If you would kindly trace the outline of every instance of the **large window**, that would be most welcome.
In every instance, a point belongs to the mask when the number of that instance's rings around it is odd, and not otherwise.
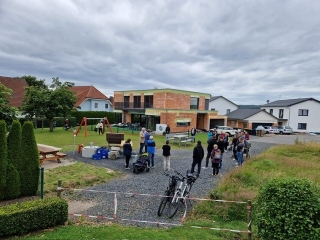
[[[124,96],[124,108],[129,108],[129,106],[130,96]]]
[[[141,96],[134,96],[134,108],[141,108]]]
[[[190,126],[190,122],[177,122],[177,127],[186,126]]]
[[[279,118],[282,119],[283,119],[283,115],[284,109],[279,109]]]
[[[153,108],[153,95],[147,96],[149,95],[145,96],[144,97],[144,108]]]
[[[307,128],[307,123],[298,123],[298,129],[302,130],[306,130]]]
[[[98,108],[98,103],[95,103],[94,106],[96,108]]]
[[[190,100],[190,109],[198,109],[199,107],[199,98],[195,97],[191,97]]]
[[[299,109],[298,114],[298,116],[308,116],[308,109]]]

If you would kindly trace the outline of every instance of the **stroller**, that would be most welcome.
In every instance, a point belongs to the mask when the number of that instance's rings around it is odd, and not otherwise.
[[[143,153],[138,159],[134,164],[133,162],[133,173],[138,174],[141,172],[149,172],[150,168],[150,161],[148,153]]]

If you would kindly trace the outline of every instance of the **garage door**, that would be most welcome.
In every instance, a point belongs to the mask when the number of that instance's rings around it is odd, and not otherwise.
[[[215,128],[218,126],[223,126],[224,124],[224,119],[210,119],[210,129]]]
[[[261,122],[263,123],[252,123],[252,130],[256,129],[259,125],[266,126],[272,126],[272,123],[265,123]]]

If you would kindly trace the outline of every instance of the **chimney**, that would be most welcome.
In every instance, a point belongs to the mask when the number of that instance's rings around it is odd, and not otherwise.
[[[267,100],[267,105],[269,102],[269,100]]]

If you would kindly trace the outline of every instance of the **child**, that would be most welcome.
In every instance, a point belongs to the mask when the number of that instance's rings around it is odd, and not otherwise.
[[[219,171],[219,165],[221,162],[221,158],[222,154],[220,149],[219,149],[217,144],[214,144],[214,147],[211,153],[211,159],[212,163],[213,173],[212,175],[214,176],[218,175]]]
[[[169,140],[166,140],[166,144],[162,146],[163,152],[163,159],[164,167],[164,171],[170,171],[170,156],[171,156],[170,152],[171,148],[169,144]]]

